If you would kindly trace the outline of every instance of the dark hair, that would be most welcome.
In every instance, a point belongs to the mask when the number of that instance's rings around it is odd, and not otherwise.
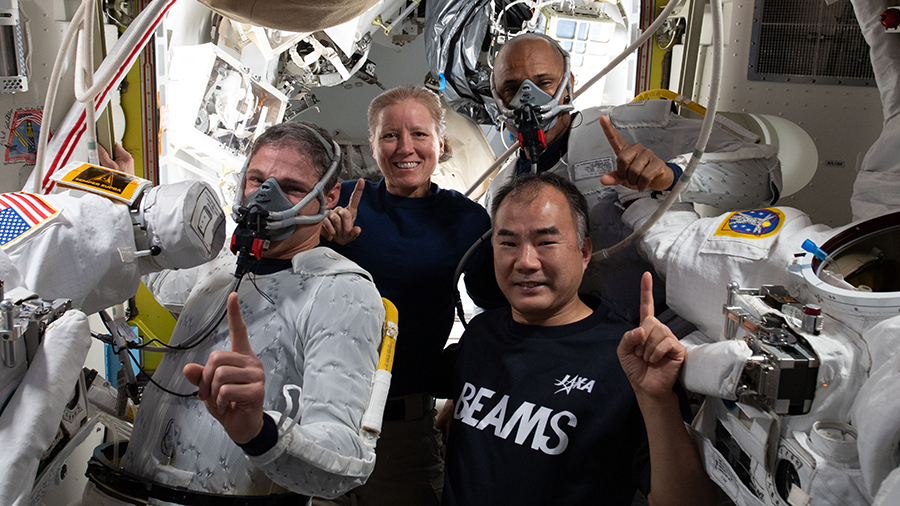
[[[446,126],[443,108],[439,96],[430,90],[421,86],[403,85],[385,91],[372,100],[367,109],[367,118],[370,144],[373,141],[380,113],[386,108],[406,100],[413,100],[423,106],[428,112],[432,120],[439,138],[444,142],[444,152],[439,159],[440,163],[448,160],[453,153],[446,135]]]
[[[298,122],[286,122],[275,125],[267,129],[253,144],[250,155],[251,159],[261,148],[269,146],[280,148],[290,148],[308,156],[312,164],[316,167],[318,179],[322,178],[332,163],[334,147],[332,139],[329,133],[317,125],[303,121]],[[324,191],[327,193],[338,181],[339,170],[326,182]],[[315,133],[321,136],[321,140],[317,137]],[[323,144],[323,139],[328,147]]]
[[[495,218],[502,203],[506,198],[521,199],[534,199],[544,187],[555,188],[563,195],[569,207],[578,236],[578,248],[582,247],[589,228],[588,213],[588,206],[585,198],[574,184],[559,175],[548,172],[543,172],[535,174],[526,174],[516,177],[511,181],[502,186],[493,199],[491,207],[492,222]]]

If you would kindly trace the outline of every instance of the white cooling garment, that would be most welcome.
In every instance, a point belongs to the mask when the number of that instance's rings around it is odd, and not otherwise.
[[[262,455],[250,458],[232,441],[200,400],[173,396],[149,385],[137,415],[132,438],[122,464],[132,473],[172,485],[212,493],[247,495],[269,494],[285,488],[304,495],[335,497],[365,482],[374,465],[374,439],[362,433],[361,419],[367,404],[378,355],[385,309],[368,273],[330,249],[319,247],[295,255],[292,268],[265,275],[248,274],[239,288],[240,305],[254,352],[260,357],[267,375],[264,407],[277,422],[285,408],[282,386],[292,384],[302,388],[299,423],[288,433],[280,433],[276,446]],[[233,278],[236,257],[226,254],[194,271],[198,282],[188,294],[170,344],[177,345],[211,317],[217,318]],[[231,349],[227,325],[224,319],[206,340],[192,350],[167,354],[154,376],[173,392],[188,393],[197,389],[182,376],[182,367],[189,362],[204,364],[212,351]],[[153,290],[176,280],[177,270],[150,283]],[[170,291],[170,301],[175,303],[174,291]]]

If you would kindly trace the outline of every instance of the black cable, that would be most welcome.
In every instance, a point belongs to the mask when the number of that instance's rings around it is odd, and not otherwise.
[[[135,345],[129,348],[134,349],[141,350],[148,347],[159,347],[176,350],[180,348],[177,347],[168,345],[168,344],[156,338],[151,339],[151,340]],[[160,346],[150,346],[154,343],[156,343]]]
[[[271,297],[260,289],[256,282],[256,275],[251,273],[247,275],[256,290],[265,300],[274,306],[275,302]]]
[[[140,371],[151,383],[167,393],[180,397],[191,397],[196,396],[197,392],[194,392],[190,394],[180,394],[169,390],[157,383],[145,369],[141,367],[139,360],[132,354],[130,349],[126,348],[126,352],[136,365]],[[118,356],[119,349],[113,339],[111,334],[104,335],[95,332],[91,332],[93,338],[97,339],[102,342],[111,346],[114,353]]]
[[[538,168],[539,154],[538,156],[536,145],[531,144],[527,146],[527,150],[528,150],[531,163],[531,167],[530,174],[538,174]]]
[[[176,346],[169,345],[155,338],[144,344],[133,346],[134,349],[142,349],[147,347],[154,341],[162,345],[162,347],[173,350],[184,351],[195,348],[211,335],[222,322],[227,314],[227,310],[223,310],[215,324],[196,342],[187,346],[176,345]]]
[[[570,127],[569,128],[570,130],[576,128],[580,127],[583,123],[583,116],[580,111],[576,111],[571,114],[571,120],[573,123],[576,118],[580,119],[580,120],[578,124],[574,124],[570,123]]]
[[[150,345],[151,343],[156,342],[168,349],[182,351],[189,350],[198,346],[216,330],[227,314],[227,309],[223,310],[215,324],[199,339],[194,343],[188,346],[171,346],[155,338],[145,343],[132,347],[140,350]],[[139,369],[147,378],[149,382],[164,392],[174,396],[183,398],[196,397],[199,390],[185,394],[174,392],[164,387],[153,379],[151,375],[141,367],[138,360],[132,355],[131,350],[126,348],[127,353],[137,365]],[[234,287],[229,293],[237,292],[243,277],[239,277]]]
[[[191,393],[184,394],[171,391],[164,387],[153,379],[151,375],[147,373],[145,369],[141,366],[138,359],[132,354],[130,349],[126,349],[126,351],[131,358],[135,363],[140,371],[148,380],[152,384],[164,392],[177,397],[187,398],[192,397],[196,397],[199,390],[197,390]]]
[[[114,345],[114,340],[110,334],[102,334],[92,331],[91,332],[91,337],[100,341],[105,344]]]
[[[465,330],[467,327],[467,322],[465,318],[464,308],[462,303],[461,296],[458,286],[466,264],[478,247],[492,236],[493,228],[490,228],[476,240],[464,254],[457,266],[454,276],[454,293],[455,299],[454,304],[459,318]]]
[[[221,323],[227,314],[227,309],[222,311],[218,319],[212,327],[196,342],[187,346],[174,345],[176,346],[169,345],[155,338],[142,344],[133,346],[132,348],[140,350],[149,346],[154,342],[158,343],[167,349],[182,351],[190,350],[198,346],[213,333],[213,332]],[[228,293],[237,292],[243,278],[241,276],[238,280],[233,290]]]
[[[196,342],[187,346],[174,345],[176,346],[169,345],[155,338],[142,344],[131,347],[140,350],[150,346],[150,344],[154,342],[159,343],[163,347],[171,350],[184,351],[192,349],[196,347],[212,334],[221,323],[227,314],[227,310],[223,310],[214,325]]]

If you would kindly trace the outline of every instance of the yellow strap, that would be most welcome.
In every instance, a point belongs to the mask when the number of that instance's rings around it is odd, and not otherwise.
[[[385,310],[385,319],[383,329],[383,338],[379,360],[378,369],[382,369],[390,372],[392,368],[393,360],[396,344],[396,340],[399,332],[398,327],[398,311],[394,304],[386,298],[382,298],[383,303]]]
[[[639,95],[631,102],[660,98],[669,99],[677,103],[704,117],[707,109],[683,96],[669,90],[663,89],[647,90]]]

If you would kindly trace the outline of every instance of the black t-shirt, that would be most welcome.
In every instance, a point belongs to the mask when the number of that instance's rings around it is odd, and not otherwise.
[[[443,505],[466,506],[506,504],[527,505],[631,505],[636,489],[649,493],[650,469],[646,432],[632,388],[622,370],[615,351],[623,333],[632,328],[624,323],[612,323],[599,311],[578,322],[563,326],[539,327],[515,323],[508,307],[483,313],[472,320],[460,343],[445,351],[443,366],[452,367],[449,393],[455,402],[454,419],[448,441]]]

